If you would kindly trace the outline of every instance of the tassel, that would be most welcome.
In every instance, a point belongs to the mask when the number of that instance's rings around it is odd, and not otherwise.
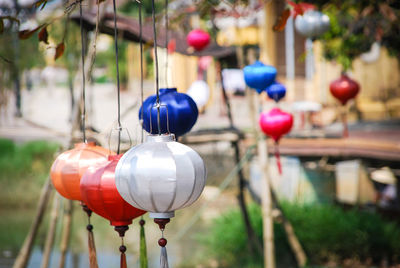
[[[87,228],[88,232],[88,242],[89,254],[89,258],[90,268],[98,268],[97,258],[95,244],[93,232],[93,225],[91,225],[90,220],[90,219],[92,212],[82,201],[81,204],[83,211],[87,213],[88,219],[88,224],[86,228]]]
[[[142,217],[139,223],[141,227],[140,228],[140,268],[148,268],[147,250],[146,243],[145,233],[144,226],[145,222]]]
[[[278,170],[280,175],[282,175],[282,169],[281,165],[280,156],[278,144],[276,141],[275,146],[275,156]]]
[[[155,217],[154,222],[158,224],[160,229],[162,233],[162,237],[158,240],[158,243],[161,248],[160,261],[160,268],[169,268],[168,261],[167,253],[166,249],[167,241],[164,237],[163,234],[165,227],[166,224],[170,222],[170,219],[168,218],[156,218]]]
[[[121,252],[120,261],[120,268],[127,268],[127,264],[126,257],[125,253],[127,248],[126,247],[124,244],[124,238],[126,231],[130,228],[126,225],[119,226],[119,225],[114,227],[115,231],[117,231],[118,232],[121,239],[121,245],[119,248],[120,254]]]
[[[87,225],[88,234],[88,238],[89,256],[90,268],[98,268],[98,267],[95,244],[93,232],[92,233],[93,226],[90,224]]]
[[[126,247],[123,245],[121,245],[119,249],[121,253],[120,264],[120,268],[127,268],[127,264],[125,252],[126,251]]]
[[[167,240],[163,238],[162,237],[159,241],[159,245],[161,246],[160,263],[160,268],[169,268],[168,262],[168,258],[166,248],[165,246],[167,242]],[[165,245],[162,245],[163,244]]]

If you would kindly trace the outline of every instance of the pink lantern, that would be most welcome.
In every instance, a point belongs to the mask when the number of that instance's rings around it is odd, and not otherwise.
[[[209,45],[210,41],[210,35],[206,32],[200,29],[195,29],[190,32],[187,37],[187,41],[188,45],[194,48],[195,50],[200,51],[202,50]]]
[[[281,175],[282,171],[279,152],[278,143],[281,137],[286,134],[291,130],[293,123],[293,116],[290,114],[282,111],[278,108],[274,108],[268,112],[264,112],[260,115],[259,122],[260,127],[263,132],[267,135],[273,138],[275,142],[275,155],[279,172]]]

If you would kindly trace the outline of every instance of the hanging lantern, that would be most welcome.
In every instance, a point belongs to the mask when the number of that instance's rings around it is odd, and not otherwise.
[[[278,143],[281,137],[286,134],[291,130],[293,123],[293,116],[290,114],[282,111],[278,108],[274,108],[268,112],[261,113],[259,120],[259,124],[262,131],[267,135],[273,138],[275,142],[275,155],[279,172],[281,175],[282,171],[279,152]]]
[[[119,160],[122,156],[122,154],[117,155],[113,155],[108,158],[109,161],[89,168],[82,177],[80,185],[82,200],[93,212],[109,220],[112,226],[126,226],[132,223],[132,220],[146,212],[133,207],[122,198],[118,192],[115,183],[115,169]]]
[[[209,45],[210,41],[210,35],[206,32],[200,29],[194,29],[196,30],[192,30],[187,36],[187,41],[188,45],[194,48],[195,50],[200,51],[202,50]]]
[[[109,161],[95,166],[89,167],[83,176],[80,183],[80,187],[82,199],[89,209],[106,219],[110,221],[110,223],[115,229],[118,232],[121,239],[125,236],[125,232],[129,229],[128,225],[132,224],[132,220],[144,214],[145,211],[136,208],[127,203],[118,193],[115,183],[115,169],[118,162],[122,156],[122,154],[117,155],[113,155],[108,158]],[[126,267],[126,258],[125,254],[126,248],[123,244],[119,249],[121,253],[121,267]]]
[[[160,127],[161,134],[172,133],[178,136],[181,136],[189,131],[193,127],[197,120],[198,114],[197,106],[191,97],[183,93],[178,93],[176,88],[163,88],[159,90],[160,105],[161,103],[160,112]],[[158,134],[157,110],[156,103],[156,95],[152,95],[145,100],[139,111],[139,119],[142,119],[142,108],[143,110],[143,128],[148,132],[152,134]],[[151,127],[149,126],[151,121]]]
[[[205,107],[208,102],[210,98],[210,90],[208,85],[205,81],[201,80],[196,80],[198,81],[193,82],[187,91],[187,95],[191,97],[197,105],[198,109],[200,110]]]
[[[81,178],[87,169],[91,166],[106,163],[109,155],[114,153],[100,146],[96,146],[94,142],[90,142],[86,143],[76,143],[74,148],[59,155],[54,162],[51,168],[50,174],[52,182],[56,190],[64,197],[71,200],[77,200],[82,201],[80,189],[80,182]]]
[[[276,82],[275,82],[266,89],[267,94],[269,98],[274,100],[275,102],[279,102],[286,94],[286,89],[284,85],[280,83]]]
[[[244,74],[244,78],[246,83],[249,87],[255,89],[259,94],[263,91],[274,82],[276,77],[277,71],[275,67],[267,65],[264,65],[261,61],[257,61],[251,65],[246,66],[243,70]]]
[[[206,180],[206,171],[204,163],[201,157],[193,150],[189,147],[175,141],[173,133],[166,135],[148,135],[145,143],[132,148],[126,152],[117,165],[115,173],[117,190],[120,194],[127,202],[136,207],[150,212],[150,216],[158,224],[160,229],[163,231],[166,225],[175,214],[175,210],[184,208],[190,205],[198,199],[203,190]],[[163,236],[158,242],[161,248],[161,267],[168,267],[166,249],[167,240]]]
[[[115,173],[117,190],[126,201],[137,208],[151,212],[149,217],[165,217],[169,218],[174,216],[174,211],[188,206],[198,199],[204,187],[206,178],[206,171],[203,161],[199,155],[189,147],[175,141],[173,134],[167,135],[148,135],[145,143],[134,147],[124,154],[117,166]]]
[[[349,133],[348,134],[347,116],[347,112],[345,106],[349,100],[355,98],[360,90],[360,87],[358,83],[347,76],[346,74],[342,73],[341,77],[330,84],[330,91],[332,95],[340,101],[343,107],[341,113],[343,128],[343,137],[348,137]]]
[[[342,74],[340,78],[334,81],[330,84],[330,91],[332,95],[340,101],[342,105],[346,105],[347,102],[351,99],[355,98],[358,93],[360,89],[360,87],[358,83],[350,78],[345,74]]]
[[[308,38],[314,38],[320,36],[330,29],[330,20],[328,16],[319,11],[313,10],[308,10],[302,15],[298,15],[295,20],[295,27],[298,32],[302,35]]]

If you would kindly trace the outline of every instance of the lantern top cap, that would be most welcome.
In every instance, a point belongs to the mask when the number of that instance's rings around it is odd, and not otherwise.
[[[175,87],[171,88],[160,88],[159,90],[160,94],[164,94],[168,93],[177,92],[177,88]]]
[[[79,143],[75,143],[74,146],[76,148],[82,148],[96,146],[96,143],[93,141],[91,141],[89,142],[84,143],[84,142]]]
[[[146,142],[170,142],[175,141],[175,135],[173,134],[166,134],[156,135],[158,134],[153,135],[149,134],[151,135],[147,135]]]

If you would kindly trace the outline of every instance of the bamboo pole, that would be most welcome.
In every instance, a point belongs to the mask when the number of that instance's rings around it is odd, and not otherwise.
[[[46,208],[51,191],[53,189],[50,181],[50,177],[48,177],[42,189],[40,196],[36,215],[35,216],[34,221],[25,240],[23,245],[20,250],[15,262],[12,268],[24,268],[26,267],[31,254],[33,243],[35,239]]]
[[[272,210],[272,204],[271,189],[269,181],[268,158],[267,143],[264,137],[263,137],[258,140],[257,146],[259,163],[262,169],[262,189],[261,200],[262,208],[263,228],[264,250],[264,268],[275,268],[275,259],[274,236]]]
[[[239,191],[237,197],[240,209],[242,213],[247,235],[247,245],[251,253],[262,255],[262,247],[258,239],[252,226],[249,214],[247,209],[246,202],[244,194],[246,183],[242,169],[238,171],[238,179]],[[219,71],[220,79],[222,93],[225,104],[230,125],[230,129],[236,129],[235,125],[234,125],[232,113],[229,99],[225,89],[224,84],[222,73],[222,68],[220,63],[218,67]],[[235,154],[235,161],[237,165],[240,161],[240,152],[239,143],[240,139],[239,135],[237,140],[231,142],[232,147],[234,148]],[[242,56],[244,51],[241,51]]]
[[[289,244],[294,254],[299,267],[301,267],[305,266],[307,261],[307,257],[295,233],[292,225],[289,220],[285,216],[283,211],[279,204],[277,197],[274,190],[273,189],[270,184],[269,188],[271,192],[271,196],[272,200],[276,207],[281,213],[281,216],[282,224],[286,232]],[[266,181],[268,182],[270,183],[270,181]]]
[[[47,268],[49,265],[52,250],[54,242],[56,230],[59,211],[59,206],[61,198],[59,194],[55,192],[53,199],[53,205],[51,213],[50,223],[47,234],[43,253],[42,262],[40,267],[43,268]]]
[[[64,200],[64,209],[63,224],[63,228],[60,246],[60,252],[61,256],[60,257],[59,268],[64,268],[65,264],[66,256],[69,246],[71,231],[72,222],[73,214],[73,201],[71,200]]]

